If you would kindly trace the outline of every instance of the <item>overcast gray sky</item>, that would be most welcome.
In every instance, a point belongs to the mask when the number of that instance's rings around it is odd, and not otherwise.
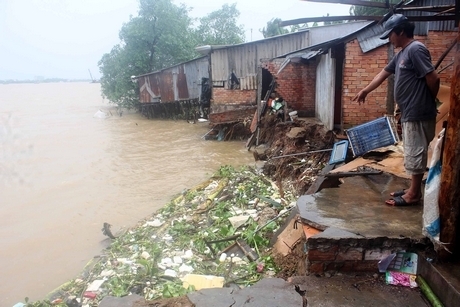
[[[89,69],[95,78],[100,78],[100,73],[97,64],[103,54],[109,52],[113,46],[119,42],[118,33],[123,23],[129,21],[129,15],[136,16],[138,11],[138,0],[0,0],[0,79],[32,79],[36,76],[42,76],[46,78],[89,78]],[[221,8],[223,4],[237,3],[237,8],[241,13],[239,23],[244,26],[247,41],[262,39],[262,35],[259,31],[271,18],[280,18],[286,20],[308,17],[330,16],[348,15],[349,5],[329,4],[292,0],[172,0],[176,3],[183,3],[192,8],[191,17],[201,17]]]

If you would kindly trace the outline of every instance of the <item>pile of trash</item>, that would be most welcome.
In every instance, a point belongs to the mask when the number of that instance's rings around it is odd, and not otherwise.
[[[229,166],[222,166],[216,174],[207,181],[179,195],[156,213],[133,228],[111,236],[115,238],[109,247],[89,264],[82,275],[62,286],[57,292],[53,293],[43,302],[30,303],[26,306],[97,306],[101,299],[107,296],[121,297],[131,294],[138,294],[148,300],[181,296],[189,292],[209,287],[244,287],[253,284],[264,277],[275,276],[280,270],[277,266],[270,251],[270,240],[285,220],[291,210],[295,207],[294,196],[287,192],[281,198],[277,186],[265,176],[248,167],[237,170]],[[107,234],[107,226],[102,230]]]

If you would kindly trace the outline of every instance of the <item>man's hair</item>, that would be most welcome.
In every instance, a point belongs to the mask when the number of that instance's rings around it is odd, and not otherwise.
[[[415,25],[413,23],[409,22],[406,22],[394,28],[393,31],[394,32],[398,35],[400,35],[401,32],[404,32],[407,38],[413,38],[414,34]]]

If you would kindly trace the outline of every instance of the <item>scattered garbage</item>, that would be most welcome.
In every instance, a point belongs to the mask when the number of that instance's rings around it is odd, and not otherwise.
[[[183,279],[182,278],[184,288],[187,288],[191,286],[196,290],[200,290],[206,288],[222,288],[224,284],[225,280],[224,277],[223,277],[208,275],[187,274]]]
[[[93,292],[98,291],[101,286],[105,281],[106,280],[95,280],[87,287],[86,291],[89,292]]]
[[[333,147],[333,148],[329,162],[329,164],[335,164],[345,162],[347,154],[349,142],[346,140],[341,140],[343,141],[336,142]]]
[[[222,287],[229,284],[244,286],[254,284],[263,277],[274,276],[279,270],[270,254],[270,239],[284,221],[280,217],[285,216],[295,203],[293,194],[285,191],[282,198],[276,184],[247,166],[237,171],[233,167],[223,166],[211,179],[177,196],[157,212],[131,229],[126,230],[113,238],[110,246],[89,264],[82,275],[66,284],[54,295],[53,299],[69,300],[71,296],[79,298],[81,306],[94,306],[105,296],[124,296],[130,294],[142,295],[146,300],[183,295],[191,291],[209,287]],[[105,223],[103,233],[108,236],[111,224]]]
[[[291,121],[293,121],[297,119],[298,117],[297,111],[293,111],[288,113],[290,117]]]
[[[112,115],[110,114],[112,113],[103,112],[103,111],[99,109],[93,116],[95,118],[105,119],[106,118]]]
[[[418,260],[418,255],[415,253],[402,252],[398,252],[390,255],[385,258],[379,262],[379,272],[385,271],[385,280],[387,284],[396,285],[400,285],[413,288],[417,286],[416,279]]]

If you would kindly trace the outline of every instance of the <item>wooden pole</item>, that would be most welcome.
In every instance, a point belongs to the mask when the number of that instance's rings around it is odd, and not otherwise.
[[[394,93],[394,74],[391,74],[387,79],[388,84],[387,85],[386,109],[387,115],[394,115],[395,108]],[[388,62],[390,62],[394,56],[394,48],[393,44],[389,43],[388,44]]]
[[[459,29],[455,51],[455,65],[452,80],[451,91],[450,108],[447,126],[445,144],[443,155],[443,163],[441,177],[441,183],[439,201],[440,219],[441,225],[440,240],[451,253],[444,251],[440,251],[439,255],[442,260],[449,260],[460,254],[460,227],[459,222],[460,200],[460,98],[460,27]]]

